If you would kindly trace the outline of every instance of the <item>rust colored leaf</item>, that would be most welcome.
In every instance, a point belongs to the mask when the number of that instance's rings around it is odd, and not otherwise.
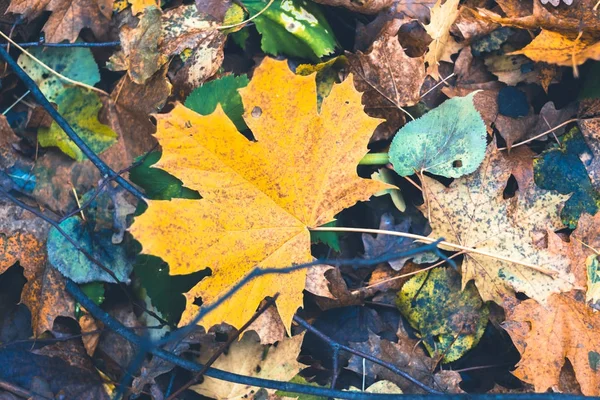
[[[158,255],[169,263],[171,274],[184,274],[210,267],[212,273],[186,294],[187,306],[180,323],[187,324],[197,312],[196,298],[201,297],[204,303],[212,303],[256,266],[279,268],[312,260],[308,227],[319,226],[333,220],[335,214],[359,201],[365,201],[373,194],[389,186],[379,182],[358,178],[355,166],[367,151],[366,144],[379,121],[365,115],[351,78],[334,87],[317,114],[315,77],[294,75],[284,62],[265,59],[246,88],[240,90],[245,110],[244,119],[258,141],[251,142],[238,132],[219,106],[212,115],[201,116],[178,104],[170,114],[158,116],[158,139],[163,149],[163,156],[157,165],[181,179],[187,187],[198,190],[203,198],[199,200],[174,199],[170,201],[149,201],[149,209],[133,223],[132,232],[142,243],[144,253]],[[208,327],[224,321],[238,328],[252,315],[264,297],[279,292],[278,310],[286,327],[290,326],[293,314],[301,307],[306,271],[302,270],[290,274],[261,276],[240,290],[201,322]]]
[[[553,387],[559,385],[560,372],[567,358],[573,367],[578,382],[584,395],[591,396],[600,396],[600,370],[597,365],[600,358],[600,338],[598,334],[600,327],[600,316],[584,303],[584,293],[576,292],[556,294],[549,297],[546,305],[541,305],[533,300],[527,300],[507,310],[507,320],[503,327],[508,331],[522,357],[514,373],[518,378],[534,385],[536,392],[544,392]]]

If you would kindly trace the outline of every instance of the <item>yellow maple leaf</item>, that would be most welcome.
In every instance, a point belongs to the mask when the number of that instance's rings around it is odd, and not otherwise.
[[[433,40],[429,45],[427,53],[425,55],[425,61],[428,65],[427,74],[437,80],[441,79],[438,70],[440,61],[444,61],[451,62],[450,56],[458,51],[462,46],[453,39],[450,34],[450,28],[454,23],[459,14],[458,6],[460,0],[446,0],[444,4],[441,4],[442,0],[438,0],[430,12],[431,16],[430,23],[424,26],[425,30]]]
[[[511,168],[505,158],[494,146],[490,146],[485,159],[475,173],[457,179],[448,187],[429,177],[423,177],[424,189],[428,200],[423,210],[428,215],[432,229],[431,238],[443,237],[448,241],[483,251],[496,257],[466,252],[462,265],[463,287],[473,279],[483,299],[502,304],[505,296],[511,296],[520,291],[543,304],[551,294],[571,290],[575,279],[570,269],[571,265],[568,255],[552,249],[538,246],[534,234],[541,232],[546,233],[549,242],[553,243],[553,239],[560,240],[553,231],[562,227],[559,215],[563,202],[569,197],[537,188],[519,188],[520,195],[510,199],[504,199],[503,192],[511,173]]]
[[[200,296],[204,303],[212,303],[256,266],[280,268],[311,261],[309,228],[330,222],[338,212],[390,186],[383,183],[358,177],[355,167],[367,151],[367,144],[374,129],[381,121],[364,115],[360,93],[355,90],[351,77],[334,87],[318,113],[315,76],[297,76],[288,69],[286,62],[265,59],[255,71],[250,84],[240,91],[245,109],[244,120],[257,139],[254,143],[239,133],[220,107],[211,115],[201,116],[179,104],[168,115],[158,115],[157,137],[163,149],[163,155],[157,166],[178,177],[186,186],[199,191],[203,198],[199,200],[174,199],[170,201],[149,201],[149,209],[135,221],[131,231],[142,244],[144,253],[160,256],[169,264],[171,274],[187,274],[210,266],[212,273],[186,294],[187,306],[180,323],[187,324],[199,309],[193,302]],[[284,323],[289,327],[294,314],[301,305],[306,271],[302,270],[290,274],[261,276],[240,290],[202,321],[206,327],[223,322],[239,327],[252,315],[263,298],[279,292],[278,309]]]

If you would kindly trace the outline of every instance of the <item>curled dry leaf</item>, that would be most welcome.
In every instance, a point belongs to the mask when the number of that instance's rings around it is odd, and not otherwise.
[[[170,114],[158,116],[158,138],[163,148],[163,155],[157,165],[181,179],[186,187],[200,191],[202,200],[173,199],[169,201],[149,201],[149,209],[133,223],[132,232],[142,243],[144,253],[158,255],[170,264],[170,274],[184,274],[210,267],[213,272],[186,294],[187,306],[180,323],[187,324],[197,312],[196,298],[201,297],[205,304],[212,303],[256,266],[282,268],[293,264],[311,261],[309,227],[319,226],[331,221],[338,212],[389,186],[380,182],[358,178],[355,166],[367,151],[366,145],[373,130],[380,121],[363,114],[359,93],[354,88],[351,78],[334,87],[317,114],[316,85],[312,76],[304,77],[293,74],[284,61],[265,59],[255,72],[248,86],[239,91],[246,111],[244,119],[258,141],[252,143],[239,133],[220,107],[211,115],[201,116],[178,104]],[[208,327],[224,321],[238,328],[252,315],[264,297],[280,293],[277,305],[284,324],[289,328],[294,313],[301,305],[307,271],[300,270],[286,275],[264,275],[242,288],[204,319],[201,324]]]

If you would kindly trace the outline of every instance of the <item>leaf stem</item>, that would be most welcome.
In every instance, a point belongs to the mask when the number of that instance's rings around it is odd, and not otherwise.
[[[389,158],[388,153],[368,153],[360,160],[359,165],[385,165],[389,163]]]
[[[477,254],[493,258],[502,261],[524,266],[551,277],[556,277],[558,272],[532,264],[489,253],[485,251],[460,245],[450,242],[444,241],[440,241],[439,244],[445,246],[458,250],[464,251],[464,252]],[[340,227],[318,227],[314,228],[309,228],[310,231],[322,231],[345,232],[352,232],[376,234],[382,234],[409,238],[428,243],[432,243],[436,241],[436,239],[420,235],[402,232],[386,230],[362,228]]]

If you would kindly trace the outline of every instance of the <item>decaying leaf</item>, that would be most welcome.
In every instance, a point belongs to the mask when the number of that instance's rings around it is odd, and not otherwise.
[[[233,343],[226,354],[222,354],[212,366],[216,368],[246,376],[283,381],[288,381],[298,373],[302,367],[296,360],[300,350],[304,334],[297,335],[290,338],[286,338],[279,342],[277,346],[267,346],[261,345],[258,336],[252,332],[244,334],[241,340]],[[219,400],[243,398],[251,393],[255,393],[258,388],[247,385],[228,382],[209,377],[204,377],[204,382],[199,385],[193,385],[191,389],[204,396]],[[210,358],[211,354],[205,353],[200,356],[199,362],[204,363]]]
[[[396,343],[384,339],[370,331],[368,341],[357,343],[349,343],[352,348],[377,357],[398,367],[418,380],[435,388],[444,387],[448,393],[458,393],[462,392],[458,386],[460,375],[456,372],[444,373],[450,371],[443,371],[433,374],[436,366],[436,361],[426,355],[425,351],[419,345],[418,340],[409,338],[407,334],[402,327],[398,332],[398,342]],[[347,368],[362,376],[366,375],[368,383],[374,382],[376,378],[388,380],[398,385],[402,390],[404,394],[422,394],[423,390],[415,386],[388,369],[356,355],[352,355]],[[363,370],[363,361],[366,368]]]
[[[158,117],[158,138],[163,148],[163,155],[157,166],[179,177],[187,187],[198,190],[203,198],[198,200],[149,201],[149,209],[133,223],[132,232],[142,244],[145,253],[158,255],[170,264],[170,274],[184,274],[210,267],[213,275],[203,280],[187,294],[187,307],[180,324],[189,323],[198,308],[195,301],[198,296],[205,303],[212,303],[255,266],[280,268],[296,263],[311,261],[309,226],[319,226],[332,220],[339,211],[387,187],[384,183],[357,178],[356,165],[366,152],[366,143],[379,121],[365,115],[351,78],[336,86],[324,101],[319,115],[316,110],[317,99],[314,78],[294,75],[284,63],[265,58],[246,88],[240,90],[245,110],[244,119],[258,141],[252,143],[239,133],[220,107],[210,116],[201,116],[179,105],[169,114]],[[263,297],[279,292],[278,309],[284,323],[288,327],[297,308],[301,306],[306,273],[302,270],[290,274],[261,276],[240,290],[202,321],[206,327],[223,322],[239,327],[252,315]],[[170,239],[176,240],[177,245],[170,244]]]
[[[475,279],[475,284],[484,301],[492,300],[502,305],[504,295],[512,295],[515,291],[522,292],[543,304],[552,293],[558,293],[570,290],[574,282],[569,257],[550,248],[540,248],[535,243],[531,232],[546,231],[549,238],[557,237],[552,231],[562,226],[559,215],[563,202],[569,197],[540,189],[527,192],[536,196],[529,200],[522,196],[504,200],[503,191],[511,172],[505,157],[491,145],[485,159],[477,171],[473,174],[457,179],[448,187],[429,177],[423,176],[423,185],[427,199],[422,211],[428,216],[433,231],[430,236],[484,251],[491,256],[467,252],[462,264],[463,288],[471,280]],[[516,219],[511,209],[521,210]],[[504,260],[497,257],[503,257],[526,265]],[[535,268],[541,268],[544,273]]]
[[[117,134],[109,127],[99,122],[98,117],[102,104],[97,94],[77,87],[73,87],[65,90],[55,99],[58,104],[58,110],[87,145],[97,154],[102,153],[117,141]],[[56,146],[66,154],[79,162],[87,158],[82,151],[54,121],[49,129],[42,128],[38,129],[38,138],[40,145],[45,147]]]
[[[465,97],[456,97],[449,100],[418,119],[410,122],[398,131],[390,147],[389,156],[394,169],[400,176],[408,176],[425,171],[438,175],[456,178],[475,171],[481,163],[485,155],[486,141],[487,134],[485,125],[480,115],[473,105],[473,99],[475,92]]]
[[[430,11],[431,14],[430,23],[424,26],[428,34],[433,40],[429,45],[428,51],[425,56],[425,61],[428,65],[427,74],[436,80],[440,80],[439,69],[439,63],[442,61],[451,62],[450,56],[459,51],[462,46],[451,37],[450,32],[450,28],[455,21],[459,14],[458,6],[460,0],[447,0],[442,5],[442,0],[438,0],[434,6]]]
[[[425,346],[433,359],[440,358],[446,363],[456,361],[477,344],[483,335],[487,323],[489,311],[481,299],[474,285],[470,283],[461,291],[460,274],[450,267],[442,267],[418,274],[409,280],[398,293],[397,306],[413,327],[419,331]]]
[[[552,294],[544,306],[530,299],[508,309],[507,320],[504,325],[522,356],[514,373],[520,379],[534,385],[536,392],[544,392],[554,386],[558,386],[561,368],[569,359],[584,396],[600,396],[600,339],[597,334],[600,327],[600,316],[585,304],[583,292],[571,292],[562,294]]]
[[[89,48],[64,48],[56,47],[52,48],[36,47],[27,50],[34,56],[54,70],[67,77],[73,80],[93,86],[100,81],[100,73],[91,51]],[[21,54],[18,59],[18,63],[36,83],[48,100],[52,102],[57,102],[57,97],[69,87],[64,81],[44,68],[34,61],[27,54]]]
[[[145,8],[135,29],[125,24],[120,30],[119,35],[122,50],[112,55],[107,65],[108,68],[115,71],[127,71],[129,76],[134,83],[139,84],[143,84],[153,75],[159,70],[161,66],[167,62],[167,57],[163,54],[159,54],[158,44],[162,32],[161,27],[161,21],[162,13],[159,8],[153,6]]]
[[[351,71],[354,75],[356,88],[363,92],[362,102],[365,106],[365,112],[372,117],[386,118],[386,122],[379,126],[374,135],[375,140],[388,139],[402,124],[406,118],[404,107],[416,104],[420,99],[420,90],[425,78],[424,57],[411,58],[407,56],[395,35],[379,37],[366,54],[359,51],[354,55],[347,53]]]
[[[51,11],[52,13],[43,28],[45,33],[45,37],[48,42],[61,42],[66,39],[70,42],[74,42],[83,28],[91,28],[96,37],[102,37],[108,29],[112,13],[114,0],[18,0],[11,2],[7,12],[12,12],[22,14],[26,18],[32,19],[38,16],[44,11]]]
[[[400,253],[419,246],[415,244],[413,239],[382,234],[380,234],[374,237],[369,234],[363,234],[362,239],[365,251],[365,258],[376,258],[397,253]],[[404,220],[399,224],[395,225],[393,215],[386,213],[381,216],[379,230],[385,230],[403,232],[408,232],[412,221],[408,218]],[[411,257],[389,260],[389,264],[395,271],[399,271]]]

